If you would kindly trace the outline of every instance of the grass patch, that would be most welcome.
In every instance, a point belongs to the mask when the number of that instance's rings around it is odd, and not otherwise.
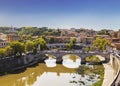
[[[87,75],[92,73],[92,71],[88,66],[82,65],[81,66],[80,65],[78,69],[76,69],[76,73],[83,76],[87,74]]]
[[[99,75],[98,79],[100,79],[91,86],[102,86],[103,81],[104,77],[104,69],[103,65],[93,65],[93,67],[91,68],[85,65],[81,65],[77,70],[76,68],[76,72],[81,75],[83,76],[86,75],[93,75],[91,74]],[[92,57],[87,57],[86,60],[90,62],[100,62],[99,58],[95,56],[90,56]],[[90,76],[91,81],[95,76],[93,77]]]
[[[103,80],[104,79],[102,79],[98,81],[91,86],[102,86]]]
[[[99,58],[94,55],[93,56],[87,57],[86,56],[86,61],[89,62],[100,62]]]

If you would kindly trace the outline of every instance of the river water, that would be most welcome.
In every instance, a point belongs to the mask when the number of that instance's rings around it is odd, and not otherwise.
[[[39,63],[38,66],[28,68],[23,72],[14,74],[10,74],[3,76],[0,77],[0,86],[78,86],[78,85],[74,83],[70,83],[73,79],[75,76],[77,80],[78,79],[80,78],[80,75],[78,75],[75,73],[75,69],[80,65],[80,60],[76,59],[76,60],[72,58],[69,58],[68,59],[67,55],[63,62],[63,64],[55,64],[55,60],[48,59],[48,60],[46,64],[43,63]],[[74,60],[72,61],[70,61],[70,59]],[[66,58],[66,62],[65,60]]]

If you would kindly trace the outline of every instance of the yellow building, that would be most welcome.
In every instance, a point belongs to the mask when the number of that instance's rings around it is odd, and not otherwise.
[[[7,38],[6,36],[7,41],[11,42],[16,40],[20,40],[20,36],[19,36],[16,34],[12,34],[14,33],[10,34],[7,34]]]
[[[20,36],[18,36],[18,35],[15,31],[14,33],[14,28],[10,28],[10,32],[7,34],[6,39],[9,43],[10,42],[17,40],[20,40]]]

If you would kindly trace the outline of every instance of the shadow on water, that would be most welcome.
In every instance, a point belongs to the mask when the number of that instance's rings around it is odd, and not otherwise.
[[[0,76],[3,76],[9,74],[18,74],[26,71],[27,68],[33,68],[38,66],[40,62],[41,63],[46,63],[43,61],[47,58],[43,58],[45,59],[42,59],[36,62],[32,62],[26,65],[21,66],[23,67],[19,66],[20,67],[22,67],[17,69],[11,68],[6,70],[0,71]]]
[[[13,71],[9,71],[8,74],[18,74],[24,72],[25,72],[26,68],[24,68],[17,70]]]
[[[27,66],[31,68],[34,67],[38,66],[38,63],[36,63],[32,65]]]
[[[9,69],[8,68],[6,72],[6,70],[1,72],[0,70],[0,76],[3,76],[9,74],[18,74],[26,71],[27,68],[34,68],[40,65],[38,64],[41,63],[45,64],[44,60],[43,60],[41,61],[40,61],[36,63],[29,65],[25,65],[22,67],[14,70],[14,68]],[[57,62],[59,63],[55,62],[58,64],[62,64],[62,61]],[[31,61],[31,63],[32,63],[32,62]]]
[[[89,66],[90,65],[102,65],[102,62],[87,62]]]
[[[85,62],[89,64],[87,65],[100,65],[108,63],[110,61],[103,60],[105,61],[95,62],[91,62],[87,61]]]
[[[18,74],[23,72],[27,69],[26,68],[22,68],[22,69],[11,71],[4,72],[0,72],[0,76],[3,76],[9,74]]]
[[[7,69],[7,71],[4,71],[0,72],[0,76],[3,76],[7,74],[18,74],[24,72],[25,72],[28,67],[30,68],[34,68],[34,67],[38,66],[39,63],[34,63],[36,64],[28,65],[29,66],[24,65],[23,67],[17,69],[11,68],[12,69]]]

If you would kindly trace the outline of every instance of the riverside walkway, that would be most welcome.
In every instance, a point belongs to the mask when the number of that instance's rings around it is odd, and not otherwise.
[[[107,64],[103,64],[103,65],[105,69],[104,72],[105,70],[104,75],[104,79],[102,85],[103,86],[111,86],[111,82],[113,82],[115,74],[114,75],[114,70],[109,63],[105,63]],[[105,58],[99,55],[95,55],[102,61],[106,59]]]

